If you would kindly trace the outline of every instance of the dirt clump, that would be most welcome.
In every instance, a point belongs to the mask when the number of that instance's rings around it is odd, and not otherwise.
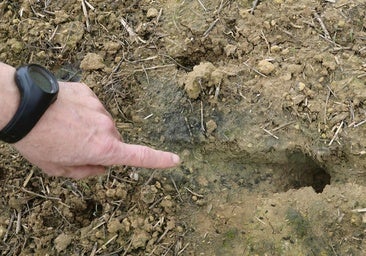
[[[94,53],[88,53],[81,62],[80,64],[80,68],[85,71],[88,71],[102,69],[105,67],[105,63],[104,65],[102,56],[99,55]]]
[[[206,63],[201,63],[201,64],[194,67],[192,72],[188,73],[184,83],[185,87],[185,89],[189,97],[193,99],[197,99],[201,92],[201,90],[205,89],[207,87],[211,87],[216,84],[216,80],[217,76],[213,76],[214,70],[215,72],[215,67],[212,63],[208,62],[204,62]]]

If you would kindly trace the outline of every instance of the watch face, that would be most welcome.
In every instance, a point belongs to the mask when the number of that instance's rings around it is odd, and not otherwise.
[[[48,75],[46,71],[37,66],[29,66],[28,73],[29,71],[29,75],[35,84],[40,87],[43,91],[50,93],[51,93],[54,91],[53,84],[51,77]]]

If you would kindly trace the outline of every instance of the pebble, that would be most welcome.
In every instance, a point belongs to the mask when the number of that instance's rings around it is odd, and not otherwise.
[[[303,91],[304,90],[306,86],[303,82],[299,82],[297,87],[299,91]]]
[[[0,226],[0,239],[2,239],[5,235],[7,230],[4,226]]]
[[[147,12],[146,17],[152,19],[150,18],[154,18],[158,16],[159,12],[156,8],[149,8]]]
[[[275,69],[275,65],[270,62],[266,60],[261,60],[258,64],[258,71],[265,75],[268,75],[272,73]]]
[[[273,53],[277,53],[281,51],[281,47],[277,45],[273,45],[272,47],[271,45],[270,51]]]
[[[71,243],[72,241],[72,236],[61,233],[54,241],[55,248],[57,251],[58,252],[64,251]]]
[[[215,121],[211,119],[212,120],[207,121],[206,124],[207,134],[211,134],[213,132],[217,129],[217,125]]]

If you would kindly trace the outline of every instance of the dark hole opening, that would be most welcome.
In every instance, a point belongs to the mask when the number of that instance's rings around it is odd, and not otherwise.
[[[290,189],[299,189],[299,188],[311,186],[317,193],[321,193],[327,184],[330,184],[331,177],[324,168],[319,165],[316,161],[302,152],[293,152],[288,155],[288,165],[284,168],[282,176],[286,182],[284,189],[286,191]]]

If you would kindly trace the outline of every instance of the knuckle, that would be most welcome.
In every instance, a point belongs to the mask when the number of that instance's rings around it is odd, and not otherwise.
[[[138,160],[141,164],[145,163],[148,159],[148,158],[150,151],[148,147],[144,146],[141,150],[139,155],[138,156]]]
[[[116,155],[116,150],[115,141],[114,139],[109,137],[110,138],[106,138],[100,141],[100,143],[96,148],[94,152],[93,161],[93,163],[101,165],[108,165],[109,160]]]

